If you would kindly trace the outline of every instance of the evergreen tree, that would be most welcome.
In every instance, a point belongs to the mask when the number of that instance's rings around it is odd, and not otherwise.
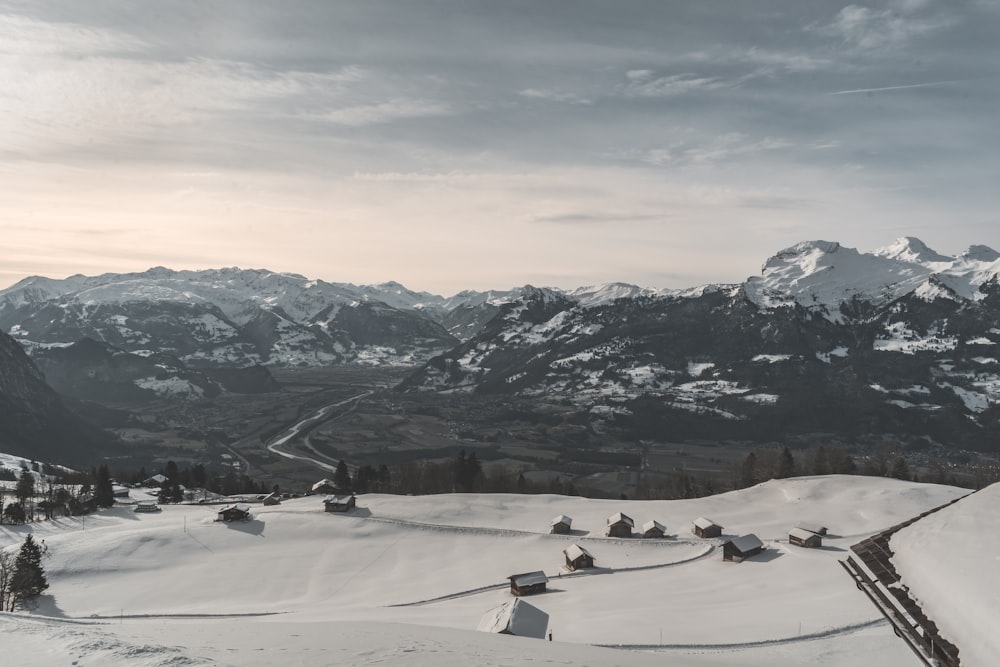
[[[25,506],[33,497],[35,492],[35,478],[29,471],[22,469],[15,491],[18,502]]]
[[[795,463],[793,455],[787,447],[785,447],[779,457],[778,468],[775,476],[779,479],[784,479],[794,476]]]
[[[15,525],[21,525],[27,522],[27,515],[23,505],[19,501],[8,505],[4,508],[2,516],[4,523]]]
[[[897,479],[909,481],[911,479],[908,467],[905,459],[901,456],[897,456],[894,461],[889,476]]]
[[[333,480],[335,485],[338,489],[348,490],[352,488],[351,477],[346,463],[341,459],[338,463],[335,471]]]
[[[114,494],[112,481],[106,464],[102,464],[98,469],[95,476],[94,495],[95,502],[98,507],[107,508],[114,505]]]
[[[14,561],[13,573],[10,579],[8,601],[8,611],[12,611],[16,606],[21,605],[26,601],[38,596],[47,589],[48,585],[41,562],[43,556],[47,551],[43,541],[41,545],[35,542],[32,534],[28,534]]]
[[[758,484],[757,459],[755,453],[751,451],[747,456],[742,464],[739,482],[740,488],[744,488]]]

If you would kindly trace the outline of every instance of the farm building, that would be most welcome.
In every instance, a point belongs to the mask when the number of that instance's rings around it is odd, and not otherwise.
[[[157,488],[161,487],[164,483],[168,481],[167,477],[161,474],[157,474],[142,481],[142,486],[149,488]]]
[[[225,522],[242,521],[248,521],[251,517],[250,510],[250,506],[245,504],[234,504],[223,508],[219,510],[217,520]]]
[[[719,537],[722,535],[722,527],[710,519],[704,517],[700,517],[693,522],[694,526],[693,531],[696,536],[704,538]]]
[[[631,537],[634,526],[634,520],[621,512],[619,512],[607,518],[607,526],[605,534],[610,537]]]
[[[545,592],[548,578],[541,570],[533,572],[517,574],[509,576],[511,591],[513,595],[521,596]]]
[[[266,506],[271,506],[275,505],[280,504],[281,500],[280,494],[276,493],[272,493],[267,496],[263,498],[262,503]]]
[[[341,495],[350,493],[350,489],[345,489],[339,488],[331,479],[324,478],[312,485],[311,490],[313,494],[334,494]]]
[[[822,546],[822,536],[816,533],[800,528],[793,528],[789,533],[789,544],[795,545],[808,548],[816,548]]]
[[[478,631],[536,638],[540,639],[544,638],[549,619],[548,614],[520,599],[515,599],[507,601],[485,613],[481,619],[477,628]]]
[[[825,536],[828,532],[828,528],[817,523],[809,522],[799,522],[795,527],[799,529],[805,530],[820,536]]]
[[[587,568],[593,568],[595,559],[586,549],[574,543],[563,551],[566,561],[566,568],[571,571]]]
[[[643,524],[642,529],[644,538],[662,538],[665,536],[666,528],[665,526],[654,520],[650,520]]]
[[[325,511],[330,512],[345,512],[356,507],[356,497],[352,494],[347,494],[343,495],[330,495],[324,498],[324,503]]]
[[[727,561],[740,562],[764,551],[765,547],[759,538],[753,534],[747,534],[728,541],[723,544],[723,560]]]
[[[564,515],[560,515],[552,519],[550,526],[550,534],[568,534],[571,532],[572,520],[569,516]]]
[[[134,507],[134,512],[139,513],[153,513],[162,511],[162,508],[154,501],[141,501]]]

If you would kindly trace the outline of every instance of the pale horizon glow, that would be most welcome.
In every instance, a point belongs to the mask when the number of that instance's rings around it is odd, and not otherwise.
[[[614,5],[557,0],[545,3],[387,2],[343,3],[179,2],[162,5],[0,0],[0,234],[0,289],[28,276],[138,272],[158,265],[179,270],[240,266],[360,285],[396,280],[410,288],[448,295],[463,289],[504,289],[525,284],[569,288],[617,281],[667,289],[744,281],[777,251],[801,241],[825,239],[867,252],[913,235],[941,253],[957,255],[973,244],[1000,246],[994,177],[1000,167],[996,30],[1000,7],[972,0],[948,5],[911,0],[832,6],[772,0],[746,8],[632,0]]]

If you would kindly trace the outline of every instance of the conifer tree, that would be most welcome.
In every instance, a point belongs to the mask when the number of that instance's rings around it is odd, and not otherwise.
[[[342,460],[338,462],[334,475],[334,483],[337,489],[347,490],[352,488],[350,473],[345,462]]]
[[[99,507],[107,508],[114,506],[114,493],[113,486],[106,463],[102,464],[95,473],[94,496],[95,503]]]
[[[17,606],[39,595],[49,587],[41,562],[43,556],[47,551],[47,547],[34,541],[33,534],[28,534],[14,561],[13,573],[10,578],[8,600],[8,611],[12,611]]]
[[[793,456],[789,449],[785,446],[779,457],[778,469],[776,473],[776,478],[781,479],[792,477],[794,474],[795,461]]]

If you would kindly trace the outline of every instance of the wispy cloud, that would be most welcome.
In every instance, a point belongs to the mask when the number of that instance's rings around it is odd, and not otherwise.
[[[843,90],[826,93],[829,95],[843,95],[867,93],[895,91],[912,89],[925,88],[940,87],[963,82],[960,80],[949,80],[947,81],[927,82],[923,83],[867,88]]]
[[[573,225],[592,225],[616,223],[643,222],[647,221],[664,220],[671,217],[667,214],[630,214],[614,213],[606,214],[584,213],[567,213],[553,215],[533,216],[528,218],[528,222],[538,224]]]
[[[313,117],[335,124],[355,127],[392,122],[398,120],[425,117],[451,115],[458,112],[452,105],[432,100],[399,98],[376,103],[358,105],[334,109],[316,115]]]
[[[523,97],[541,99],[556,102],[580,105],[588,105],[593,104],[592,100],[578,96],[574,93],[563,91],[547,89],[528,88],[520,91],[518,94]]]
[[[640,161],[656,166],[715,163],[767,151],[777,151],[792,148],[796,144],[782,138],[766,137],[755,139],[741,133],[728,133],[706,138],[679,141],[667,146],[646,149],[636,152],[631,152],[631,157],[637,157]]]
[[[947,26],[953,23],[953,19],[944,15],[920,16],[915,13],[924,7],[919,3],[898,4],[896,9],[875,9],[858,5],[849,5],[841,9],[830,23],[816,27],[820,33],[839,38],[843,43],[862,51],[869,51],[897,47],[916,37]]]
[[[706,77],[688,73],[663,76],[658,76],[651,70],[630,70],[627,74],[628,81],[623,88],[624,94],[629,97],[644,97],[651,98],[676,96],[690,93],[716,90],[734,85],[718,77]]]

